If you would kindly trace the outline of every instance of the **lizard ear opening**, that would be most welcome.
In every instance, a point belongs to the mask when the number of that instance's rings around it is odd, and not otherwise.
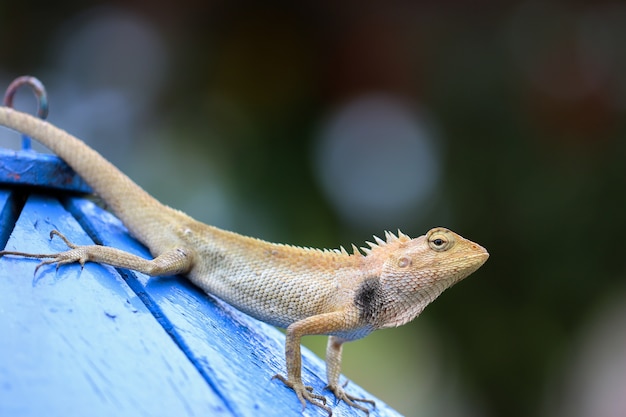
[[[412,263],[411,259],[409,257],[403,256],[399,258],[397,262],[397,266],[400,268],[404,268],[409,267]]]

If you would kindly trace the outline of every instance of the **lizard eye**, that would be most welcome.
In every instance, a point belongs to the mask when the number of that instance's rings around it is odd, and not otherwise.
[[[434,250],[440,252],[449,249],[451,245],[451,241],[447,239],[447,237],[441,234],[436,234],[431,236],[428,242],[430,247]]]

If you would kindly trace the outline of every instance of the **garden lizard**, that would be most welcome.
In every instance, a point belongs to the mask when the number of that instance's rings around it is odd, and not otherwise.
[[[4,250],[0,254],[44,259],[35,271],[43,265],[95,262],[138,271],[153,276],[184,275],[204,291],[225,301],[248,315],[275,326],[286,328],[285,350],[287,374],[274,376],[294,391],[304,408],[309,402],[333,414],[324,397],[302,383],[300,341],[303,336],[317,334],[329,335],[326,358],[328,388],[338,399],[369,414],[369,408],[358,402],[375,406],[374,401],[349,395],[339,382],[342,348],[344,342],[361,338],[375,330],[403,325],[418,316],[424,308],[446,289],[474,272],[486,261],[489,255],[484,248],[445,228],[433,228],[424,235],[412,239],[402,233],[386,232],[384,240],[374,236],[375,241],[360,249],[353,245],[351,254],[344,249],[323,250],[272,243],[220,229],[197,221],[182,212],[160,203],[98,153],[80,140],[49,123],[6,107],[0,107],[0,124],[29,136],[49,148],[77,172],[137,239],[149,249],[154,258],[149,260],[112,247],[95,245],[75,246],[55,230],[50,234],[60,236],[69,247],[68,251],[52,254],[34,254]]]

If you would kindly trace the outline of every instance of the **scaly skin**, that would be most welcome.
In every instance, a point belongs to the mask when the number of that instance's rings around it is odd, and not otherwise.
[[[321,334],[329,335],[326,360],[328,387],[338,399],[369,414],[369,409],[357,402],[374,405],[374,401],[353,397],[345,392],[339,382],[342,346],[344,342],[361,338],[377,329],[400,326],[417,317],[423,309],[446,289],[476,271],[490,256],[484,248],[444,228],[432,228],[425,235],[412,239],[398,231],[397,235],[387,232],[385,241],[375,237],[376,243],[368,242],[369,248],[353,249],[352,255],[344,250],[322,250],[271,243],[219,229],[199,222],[181,212],[161,204],[95,151],[78,139],[44,121],[5,107],[0,107],[0,124],[27,135],[45,145],[58,155],[85,180],[123,222],[134,236],[148,247],[155,259],[147,260],[114,248],[101,246],[76,246],[59,234],[71,249],[57,254],[31,254],[13,251],[0,251],[0,255],[14,255],[47,259],[38,265],[95,262],[136,270],[151,276],[183,274],[205,291],[222,299],[242,311],[262,321],[287,329],[285,349],[287,376],[275,376],[295,391],[303,407],[309,402],[332,413],[324,398],[302,384],[300,340],[304,335]]]

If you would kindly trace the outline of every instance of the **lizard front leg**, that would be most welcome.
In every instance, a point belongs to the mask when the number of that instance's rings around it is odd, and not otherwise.
[[[278,374],[273,377],[282,381],[285,385],[294,390],[302,405],[303,411],[306,406],[307,401],[314,405],[319,407],[328,412],[329,416],[332,415],[332,410],[326,405],[326,397],[313,393],[313,387],[303,385],[301,374],[301,340],[302,336],[310,334],[319,334],[316,330],[323,326],[324,320],[323,316],[328,314],[320,316],[314,316],[291,324],[286,330],[285,354],[287,371],[287,377]]]
[[[56,264],[57,269],[62,265],[74,263],[79,263],[82,267],[87,262],[94,262],[133,270],[153,276],[162,275],[174,275],[188,272],[192,264],[192,257],[190,251],[180,248],[175,248],[165,252],[150,260],[138,256],[115,248],[97,245],[89,245],[79,246],[72,243],[58,231],[54,230],[50,233],[50,237],[59,236],[70,249],[66,251],[52,254],[36,254],[14,251],[0,251],[0,257],[7,255],[21,256],[30,258],[47,259],[39,264],[35,269],[35,274],[43,265]]]
[[[306,406],[307,401],[314,405],[324,409],[329,415],[333,415],[331,409],[326,404],[326,400],[324,396],[313,393],[312,387],[303,385],[301,374],[301,338],[306,335],[325,334],[330,334],[350,330],[358,325],[358,320],[346,311],[341,310],[335,312],[327,313],[309,317],[291,324],[287,329],[286,336],[285,352],[287,371],[287,377],[280,375],[275,375],[273,378],[279,379],[289,387],[294,390],[302,405],[303,410]],[[368,413],[368,410],[354,403],[349,398],[348,404],[356,407]],[[338,396],[339,399],[346,399]],[[338,379],[338,373],[335,379]],[[331,380],[328,385],[332,384]]]
[[[344,401],[349,405],[363,411],[369,416],[369,410],[361,405],[356,403],[355,401],[367,403],[375,407],[375,403],[373,400],[352,396],[344,391],[345,383],[343,386],[339,384],[339,378],[341,370],[341,364],[342,350],[343,344],[348,340],[335,336],[330,336],[328,340],[326,355],[326,367],[328,384],[326,388],[333,392],[338,401]]]

